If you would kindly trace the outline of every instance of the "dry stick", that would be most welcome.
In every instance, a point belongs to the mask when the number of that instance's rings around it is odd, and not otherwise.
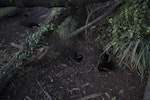
[[[44,46],[44,47],[40,49],[41,54],[40,52],[37,56],[37,60],[41,60],[43,57],[44,59],[44,57],[49,50],[51,48],[48,46]]]
[[[52,100],[52,98],[48,93],[48,92],[44,90],[44,89],[41,85],[37,78],[36,79],[36,80],[39,86],[42,90],[49,100]]]
[[[90,14],[90,10],[89,12],[90,7],[86,6],[86,10],[88,15]]]
[[[119,0],[115,2],[117,3],[115,4],[105,13],[101,16],[97,18],[93,21],[86,25],[78,29],[72,33],[71,32],[71,36],[70,34],[67,38],[70,38],[78,34],[91,27],[100,21],[101,21],[105,18],[118,6],[123,2],[123,0]]]
[[[94,13],[102,8],[105,8],[108,7],[110,5],[110,2],[107,2],[107,4],[103,6],[98,7],[96,9],[93,10],[89,13],[89,11],[87,10],[88,11],[88,14],[85,25],[87,25],[88,24],[91,17],[93,14]],[[88,31],[87,29],[85,30],[85,34],[87,34]],[[88,9],[88,8],[87,8]]]
[[[43,46],[42,48],[38,49],[38,51],[29,58],[28,61],[23,64],[22,63],[22,67],[23,67],[32,63],[35,61],[40,60],[45,56],[49,49],[49,47],[47,46]]]
[[[93,94],[83,97],[77,100],[87,100],[96,98],[102,95],[102,93],[96,93],[94,94]]]
[[[17,44],[16,44],[12,42],[11,44],[10,42],[10,45],[18,49],[22,48],[21,47],[21,45]]]
[[[90,18],[94,12],[95,12],[102,8],[103,7],[99,7],[95,9],[88,14],[85,24],[86,26],[89,22]],[[87,34],[88,30],[86,28],[85,30],[85,34]]]

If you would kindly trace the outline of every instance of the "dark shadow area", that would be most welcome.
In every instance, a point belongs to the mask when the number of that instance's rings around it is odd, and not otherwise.
[[[39,24],[34,22],[21,22],[20,25],[30,28],[39,27]]]
[[[117,69],[117,65],[115,61],[113,60],[115,59],[111,59],[109,55],[105,53],[102,57],[102,61],[98,64],[98,70],[101,72],[114,71]]]
[[[78,63],[82,62],[84,56],[82,55],[84,54],[79,53],[81,52],[76,51],[72,52],[71,58],[73,58],[71,59]]]

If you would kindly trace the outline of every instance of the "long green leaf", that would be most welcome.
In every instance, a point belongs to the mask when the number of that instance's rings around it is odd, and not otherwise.
[[[142,79],[143,79],[145,68],[146,70],[146,65],[145,56],[145,52],[143,55],[143,60],[142,58],[143,62],[143,66],[141,66],[141,71],[140,69]]]
[[[146,60],[148,68],[150,67],[150,54],[149,49],[149,45],[146,45]],[[149,43],[150,42],[146,43],[149,44]]]
[[[104,50],[101,54],[100,57],[103,56],[107,51],[108,53],[108,49],[109,51],[112,46],[108,44]]]
[[[124,50],[126,49],[126,45],[129,43],[126,43],[122,44],[117,54],[121,59],[121,57],[122,55]]]
[[[125,49],[121,60],[120,62],[121,62],[125,59],[123,58],[126,58],[129,52],[129,50],[130,50],[133,43],[133,41],[130,42],[132,43],[129,43],[128,47]]]
[[[139,53],[137,57],[138,58],[136,62],[136,66],[141,66],[139,65],[142,58],[143,53],[144,55],[145,49],[141,48]]]
[[[136,52],[140,42],[140,39],[138,39],[133,50],[133,49],[132,56],[131,56],[131,64],[133,61],[135,61],[134,57],[135,59]],[[134,59],[134,60],[133,59]]]
[[[114,54],[117,54],[119,52],[120,48],[122,45],[119,43],[114,47],[115,51],[114,49]]]

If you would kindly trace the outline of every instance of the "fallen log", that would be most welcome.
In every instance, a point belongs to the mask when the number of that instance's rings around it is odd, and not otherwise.
[[[53,13],[51,20],[40,25],[37,32],[34,33],[29,35],[29,37],[28,35],[20,46],[19,44],[19,51],[16,53],[15,54],[12,58],[12,59],[7,62],[7,64],[5,64],[2,68],[1,70],[0,68],[0,91],[1,93],[3,89],[6,84],[8,83],[15,73],[19,71],[22,67],[22,66],[27,64],[35,60],[36,56],[38,56],[38,60],[39,59],[41,58],[43,53],[40,53],[45,49],[39,50],[41,51],[37,53],[37,55],[33,56],[35,50],[38,44],[39,44],[42,37],[45,33],[51,30],[52,32],[58,25],[59,24],[63,21],[63,19],[68,16],[70,12],[69,9],[65,8],[54,8],[52,11],[52,15]],[[28,58],[32,58],[31,59],[27,61]],[[25,62],[23,61],[26,60]]]
[[[0,0],[0,7],[14,6],[23,7],[33,7],[37,6],[48,7],[57,7],[72,6],[79,6],[92,3],[101,2],[105,2],[109,0]]]

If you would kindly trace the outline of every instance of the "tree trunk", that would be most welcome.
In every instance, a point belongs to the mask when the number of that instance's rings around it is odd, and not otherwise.
[[[37,6],[50,7],[55,7],[59,6],[57,7],[70,6],[79,6],[92,3],[101,2],[105,2],[109,0],[0,0],[0,7],[14,6],[23,7],[33,7]]]

